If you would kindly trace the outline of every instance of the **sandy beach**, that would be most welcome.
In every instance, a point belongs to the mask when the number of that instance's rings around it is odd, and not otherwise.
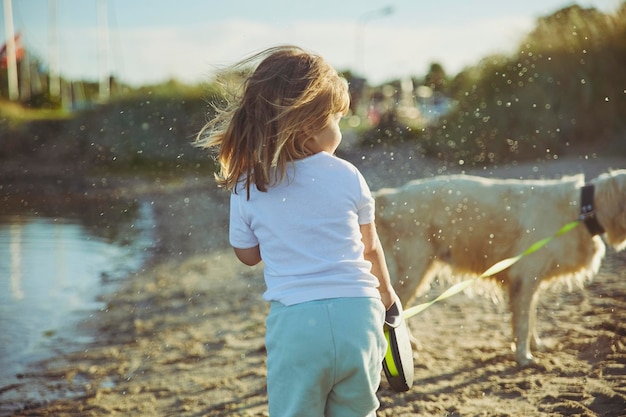
[[[152,201],[156,221],[155,230],[163,254],[144,270],[128,278],[114,294],[105,296],[106,308],[83,321],[79,331],[93,336],[92,343],[78,346],[32,367],[15,386],[2,388],[0,406],[15,408],[8,416],[267,416],[265,381],[264,321],[269,306],[260,298],[264,288],[261,267],[250,268],[238,263],[227,245],[227,196],[213,186],[211,178],[188,178],[172,184],[136,183],[114,190],[118,194]],[[411,390],[401,394],[391,391],[384,378],[379,391],[381,406],[378,416],[626,416],[626,252],[618,253],[608,250],[599,275],[583,289],[557,289],[541,293],[538,329],[550,348],[537,354],[537,366],[518,368],[511,350],[510,316],[505,299],[497,302],[485,297],[460,294],[434,305],[408,321],[422,347],[414,352],[416,382]],[[386,186],[398,186],[409,179],[462,171],[461,166],[447,168],[439,162],[425,159],[407,146],[384,150],[350,150],[341,154],[360,168],[373,190]],[[626,168],[626,158],[602,158],[584,154],[556,160],[467,171],[487,176],[535,178],[553,178],[585,171],[589,179],[610,168]],[[442,292],[447,286],[436,285],[417,302],[428,301]],[[39,393],[40,400],[19,401],[33,391]]]

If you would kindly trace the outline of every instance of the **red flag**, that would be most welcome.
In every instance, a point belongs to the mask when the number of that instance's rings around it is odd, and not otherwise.
[[[14,38],[15,48],[16,62],[20,62],[24,57],[25,51],[21,42],[21,34],[16,34]],[[8,65],[7,44],[5,43],[0,50],[0,68],[6,69]]]

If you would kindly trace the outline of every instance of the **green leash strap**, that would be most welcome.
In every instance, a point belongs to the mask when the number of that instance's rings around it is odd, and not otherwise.
[[[388,367],[388,371],[391,377],[398,377],[400,374],[394,361],[392,349],[389,348],[391,345],[390,333],[387,329],[384,333],[387,341],[388,347],[384,360]]]
[[[448,289],[436,298],[426,303],[420,304],[404,310],[404,318],[405,320],[421,312],[432,305],[440,301],[448,298],[462,291],[468,287],[476,280],[494,275],[508,268],[517,262],[522,258],[535,252],[546,245],[552,240],[557,237],[564,234],[573,229],[581,222],[581,218],[564,225],[557,233],[550,237],[545,238],[535,243],[519,255],[505,259],[496,263],[479,276],[457,283]]]

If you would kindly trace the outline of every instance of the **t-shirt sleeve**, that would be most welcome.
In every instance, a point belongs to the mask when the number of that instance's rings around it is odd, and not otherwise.
[[[357,169],[357,174],[359,182],[360,190],[360,198],[358,210],[358,224],[363,225],[368,224],[374,222],[375,216],[375,202],[368,185],[365,179],[361,173]]]
[[[249,220],[244,215],[242,198],[246,198],[238,194],[232,193],[230,199],[230,209],[229,240],[232,247],[243,249],[251,248],[257,246],[259,243],[250,226]]]

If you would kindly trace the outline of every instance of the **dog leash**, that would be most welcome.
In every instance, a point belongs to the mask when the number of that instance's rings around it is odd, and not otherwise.
[[[414,306],[405,310],[403,316],[405,320],[421,312],[432,305],[440,301],[448,298],[462,291],[468,287],[476,280],[494,275],[510,267],[524,257],[533,253],[543,247],[555,238],[572,230],[580,223],[584,221],[582,214],[580,218],[565,225],[551,237],[548,237],[536,242],[523,252],[516,256],[502,260],[492,266],[479,276],[457,283],[448,289],[436,298],[428,302]]]

